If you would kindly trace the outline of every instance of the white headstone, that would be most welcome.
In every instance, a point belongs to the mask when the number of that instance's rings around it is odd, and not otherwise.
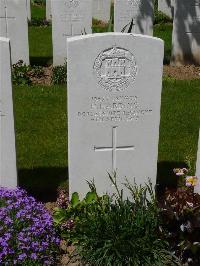
[[[171,62],[173,65],[194,64],[200,65],[200,0],[175,0],[174,17],[173,25],[172,44],[172,55]]]
[[[148,35],[152,36],[153,34],[153,22],[154,4],[153,6],[154,1],[152,0],[115,0],[114,5],[114,31],[117,32],[121,32],[124,28],[126,25],[126,28],[124,32],[127,32],[131,23],[132,19],[133,20],[133,24],[132,31],[134,33]]]
[[[108,22],[110,19],[110,14],[111,0],[93,0],[93,18],[106,22]]]
[[[138,184],[144,184],[150,178],[154,186],[156,182],[160,111],[164,44],[162,40],[148,36],[119,33],[103,33],[71,38],[67,39],[68,45],[68,122],[69,172],[69,181],[70,193],[77,191],[83,196],[88,190],[87,180],[94,180],[99,192],[109,192],[113,189],[110,185],[107,173],[117,172],[119,183],[124,182],[125,176],[133,183],[134,177]]]
[[[12,93],[11,74],[10,49],[9,39],[0,37],[0,186],[9,187],[17,187],[17,177],[16,160],[15,137],[14,125]]]
[[[26,0],[27,16],[29,21],[30,19],[31,21],[31,2],[30,1],[32,0]]]
[[[63,65],[66,61],[67,55],[67,46],[66,39],[69,37],[85,34],[88,34],[92,32],[92,0],[57,0],[51,2],[52,12],[52,18],[53,52],[53,66],[59,65]]]
[[[51,8],[51,0],[46,0],[46,20],[48,20],[48,21],[52,19]]]
[[[12,63],[14,64],[18,62],[19,60],[23,60],[28,66],[29,62],[29,55],[28,32],[28,24],[27,17],[26,0],[1,0],[0,3],[0,36],[9,38],[11,43],[11,53]]]
[[[158,10],[165,14],[166,15],[170,18],[172,19],[174,14],[174,0],[158,0]]]
[[[199,129],[199,134],[198,147],[197,154],[196,169],[196,175],[198,179],[198,183],[196,187],[195,188],[195,192],[200,194],[200,131]]]

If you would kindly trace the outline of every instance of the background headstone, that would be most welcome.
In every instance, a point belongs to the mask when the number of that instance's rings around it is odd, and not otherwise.
[[[114,5],[114,31],[117,32],[121,32],[123,28],[127,25],[128,25],[125,30],[126,33],[132,20],[133,19],[134,26],[132,28],[132,32],[134,33],[148,35],[153,35],[153,27],[154,5],[154,1],[152,0],[115,0]]]
[[[173,65],[194,64],[200,65],[200,0],[176,0],[174,4],[175,5],[174,12],[173,30],[172,39],[172,53],[171,62]]]
[[[108,22],[110,19],[110,14],[111,0],[92,0],[93,2],[93,18],[106,22]]]
[[[50,21],[52,19],[51,8],[51,0],[46,0],[46,20]]]
[[[199,129],[199,133],[198,146],[197,154],[196,169],[196,175],[198,178],[198,184],[195,188],[195,192],[200,194],[200,131]]]
[[[10,49],[9,43],[9,39],[0,37],[0,186],[9,187],[17,187],[17,177],[16,160],[15,137],[14,125],[13,108],[12,92],[11,75]]]
[[[159,133],[160,110],[164,45],[160,39],[139,35],[120,33],[104,33],[72,38],[68,39],[68,130],[69,164],[69,181],[70,193],[77,191],[82,196],[89,190],[86,181],[94,179],[99,192],[110,192],[113,188],[110,184],[107,173],[117,172],[118,182],[123,183],[126,176],[133,184],[135,178],[137,184],[144,184],[150,178],[154,186],[156,182],[157,162],[157,156]]]
[[[28,66],[29,62],[29,55],[28,32],[28,22],[27,17],[26,0],[1,0],[0,3],[0,37],[6,37],[10,39],[11,47],[11,53],[12,63],[14,64],[18,62],[19,60],[23,60]]]
[[[52,18],[53,52],[53,62],[54,66],[58,65],[62,65],[66,62],[67,54],[67,44],[66,39],[69,37],[80,35],[92,32],[92,0],[57,0],[51,2],[52,14]]]
[[[166,15],[170,18],[172,19],[174,15],[174,0],[158,0],[158,10],[165,14]]]
[[[27,14],[28,20],[31,20],[31,0],[26,0],[26,2]]]

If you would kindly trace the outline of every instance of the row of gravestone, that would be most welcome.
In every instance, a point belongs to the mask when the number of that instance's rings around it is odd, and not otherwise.
[[[92,17],[98,20],[100,20],[104,22],[108,22],[110,20],[111,4],[111,0],[92,0]],[[46,18],[49,22],[52,18],[51,3],[54,0],[46,0]],[[76,2],[78,1],[73,1]],[[73,2],[72,0],[71,2]]]
[[[67,42],[68,64],[67,86],[68,102],[68,141],[69,185],[70,193],[77,191],[83,197],[88,190],[86,180],[94,180],[99,193],[112,192],[113,188],[110,183],[106,173],[116,174],[119,184],[123,183],[126,176],[131,183],[144,184],[150,178],[152,185],[156,184],[157,161],[159,132],[161,96],[162,86],[162,77],[164,46],[162,40],[148,36],[117,33],[104,33],[68,38]],[[11,72],[9,39],[0,37],[0,171],[0,186],[15,187],[17,182],[14,121],[12,95]],[[200,177],[200,140],[199,143],[196,172]]]
[[[83,34],[90,34],[92,30],[92,0],[51,0],[52,20],[53,59],[54,65],[63,65],[66,60],[66,38]],[[200,64],[200,4],[200,0],[176,0],[174,3],[174,17],[172,43],[172,57],[171,62],[176,65],[189,63]],[[28,32],[27,21],[26,0],[0,0],[0,36],[10,38],[12,46],[12,60],[14,64],[20,59],[29,65]],[[148,35],[153,35],[153,0],[114,0],[114,19],[115,23],[114,28],[114,32],[121,32],[126,25],[126,31],[133,18],[132,32]],[[97,0],[105,4],[103,9],[103,5],[99,5],[99,9],[105,10],[100,14],[104,14],[108,8],[109,0]]]

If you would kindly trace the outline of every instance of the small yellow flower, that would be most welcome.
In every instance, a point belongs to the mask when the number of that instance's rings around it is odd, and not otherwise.
[[[190,187],[191,186],[196,186],[198,181],[197,177],[195,176],[187,176],[186,179],[186,186]]]

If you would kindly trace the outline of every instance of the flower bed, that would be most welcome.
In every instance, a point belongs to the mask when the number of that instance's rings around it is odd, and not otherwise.
[[[20,189],[15,189],[13,190],[4,188],[0,188],[0,265],[55,265],[55,260],[58,250],[60,240],[57,236],[53,223],[52,217],[44,207],[42,203],[38,203],[33,197],[28,196],[24,190]]]

